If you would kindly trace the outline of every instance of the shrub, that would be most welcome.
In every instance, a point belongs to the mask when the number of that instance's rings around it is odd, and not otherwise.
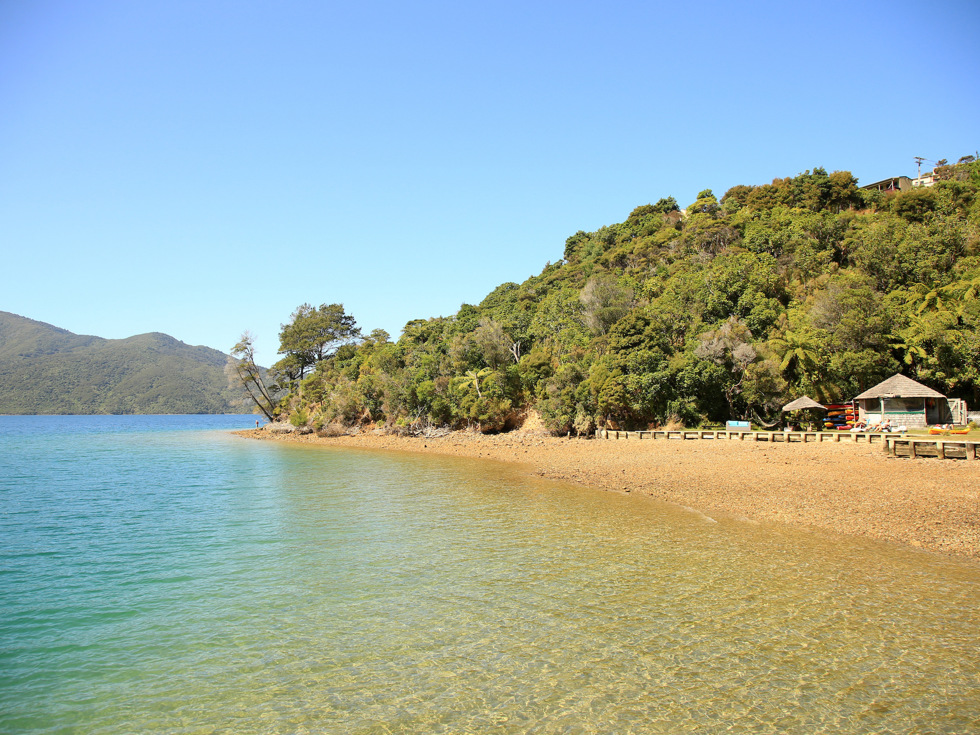
[[[308,425],[309,415],[305,407],[299,407],[290,414],[289,420],[292,425],[298,428]]]

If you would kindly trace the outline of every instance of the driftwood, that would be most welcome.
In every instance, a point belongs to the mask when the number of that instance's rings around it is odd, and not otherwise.
[[[413,427],[411,433],[413,436],[425,438],[437,438],[446,436],[453,432],[451,429],[445,426],[438,427],[430,424],[423,427]]]

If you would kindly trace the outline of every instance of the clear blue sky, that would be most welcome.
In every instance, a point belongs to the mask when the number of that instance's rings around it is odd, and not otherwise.
[[[365,332],[381,327],[397,338],[408,319],[449,315],[506,281],[522,281],[561,257],[567,236],[624,220],[633,207],[671,195],[686,207],[704,187],[720,196],[734,184],[759,184],[817,167],[851,170],[862,182],[915,171],[914,156],[955,159],[980,148],[980,3],[972,0],[836,2],[510,2],[294,2],[3,0],[0,5],[0,308],[80,333],[116,338],[152,331],[228,351],[245,328],[255,332],[261,363],[274,362],[279,328],[298,304],[342,302]]]

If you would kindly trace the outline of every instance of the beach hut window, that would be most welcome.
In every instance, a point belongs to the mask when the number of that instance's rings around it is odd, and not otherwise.
[[[884,408],[886,413],[922,413],[924,409],[923,398],[888,398],[884,400]]]

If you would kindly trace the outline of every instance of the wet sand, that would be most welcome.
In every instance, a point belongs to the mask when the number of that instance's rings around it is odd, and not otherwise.
[[[525,465],[530,473],[612,491],[643,494],[703,512],[761,521],[770,521],[905,544],[949,555],[980,558],[980,461],[889,458],[878,444],[830,443],[780,443],[707,440],[616,440],[556,438],[532,431],[487,436],[469,432],[456,432],[440,438],[408,438],[367,433],[332,438],[275,434],[263,429],[238,433],[251,438],[321,444],[338,448],[414,452],[506,461]]]

